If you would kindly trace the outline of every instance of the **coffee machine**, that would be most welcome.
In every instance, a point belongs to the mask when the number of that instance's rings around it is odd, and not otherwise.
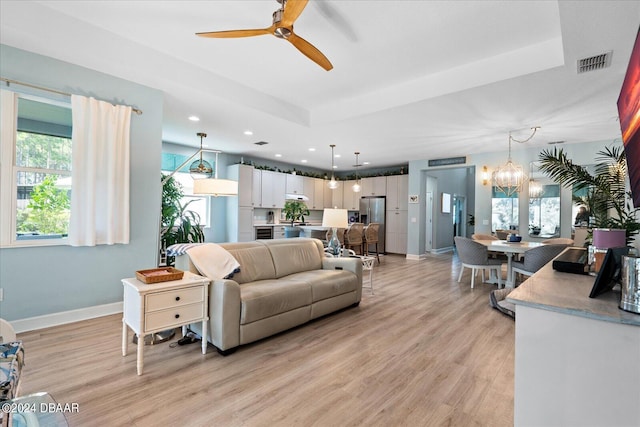
[[[272,211],[268,211],[267,214],[267,224],[273,224],[274,222],[274,212]]]

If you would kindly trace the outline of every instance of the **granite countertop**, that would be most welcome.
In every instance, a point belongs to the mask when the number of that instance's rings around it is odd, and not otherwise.
[[[595,276],[557,272],[553,269],[551,261],[510,293],[506,300],[517,305],[521,305],[572,315],[617,323],[640,326],[640,315],[625,311],[618,308],[621,296],[619,286],[595,298],[588,298],[595,281]]]

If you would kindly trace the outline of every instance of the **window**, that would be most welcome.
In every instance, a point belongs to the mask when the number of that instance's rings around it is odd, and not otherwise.
[[[189,164],[173,175],[176,181],[182,185],[184,195],[180,202],[182,206],[189,202],[188,209],[197,213],[200,217],[200,224],[205,227],[209,227],[210,205],[210,198],[206,196],[196,195],[193,194],[193,179],[188,172]],[[161,168],[164,174],[169,174],[184,162],[189,157],[186,156],[168,153],[162,153],[162,163]]]
[[[539,198],[529,199],[529,235],[543,238],[558,237],[560,234],[560,185],[544,185],[542,196]]]
[[[70,104],[2,90],[2,121],[3,125],[1,150],[3,158],[12,159],[10,167],[2,170],[2,212],[11,212],[11,215],[5,215],[1,222],[2,232],[2,246],[61,243],[66,240],[69,225],[70,211],[72,151],[71,134],[71,108]]]
[[[519,217],[519,208],[518,199],[519,193],[516,192],[509,196],[494,186],[492,189],[492,231],[501,230],[518,229]]]

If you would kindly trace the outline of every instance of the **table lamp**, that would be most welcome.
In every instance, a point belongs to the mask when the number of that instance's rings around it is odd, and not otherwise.
[[[617,229],[595,228],[593,231],[593,242],[595,262],[595,270],[597,273],[600,269],[608,248],[617,248],[626,246],[626,231],[623,229]]]
[[[332,236],[328,244],[329,252],[335,256],[339,256],[341,252],[341,245],[337,235],[337,228],[348,228],[348,213],[346,209],[341,209],[325,208],[323,214],[322,226],[332,228]]]

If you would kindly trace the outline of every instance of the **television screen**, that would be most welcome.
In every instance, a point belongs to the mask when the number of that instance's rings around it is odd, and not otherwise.
[[[633,202],[635,207],[640,207],[640,28],[636,38],[617,104],[624,148],[626,157]]]

